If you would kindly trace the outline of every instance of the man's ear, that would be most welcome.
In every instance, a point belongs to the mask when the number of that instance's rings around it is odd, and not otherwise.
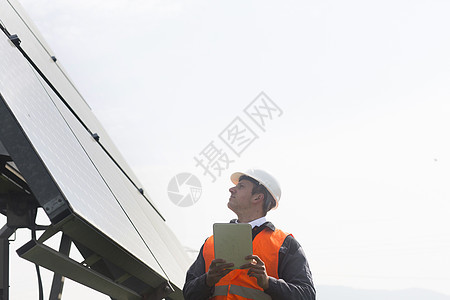
[[[255,194],[253,198],[255,202],[259,202],[264,201],[264,194],[262,193],[259,193]]]

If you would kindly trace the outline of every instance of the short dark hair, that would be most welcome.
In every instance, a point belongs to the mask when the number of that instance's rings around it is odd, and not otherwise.
[[[242,180],[247,180],[253,183],[254,185],[252,191],[252,195],[259,193],[262,193],[264,197],[263,210],[265,216],[269,210],[276,206],[276,202],[271,194],[267,189],[265,186],[255,179],[249,176],[245,175],[241,175],[239,178],[239,182]]]

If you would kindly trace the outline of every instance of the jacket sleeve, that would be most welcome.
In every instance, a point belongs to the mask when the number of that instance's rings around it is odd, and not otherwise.
[[[271,296],[273,300],[315,300],[315,291],[309,266],[304,254],[303,250],[297,240],[293,236],[288,236],[283,243],[279,253],[279,258],[278,273],[279,279],[269,277],[269,288],[264,292]]]
[[[213,288],[207,287],[206,282],[205,263],[203,255],[203,245],[200,250],[199,254],[196,259],[187,272],[186,279],[183,289],[183,293],[185,300],[206,300],[211,296],[213,292]]]

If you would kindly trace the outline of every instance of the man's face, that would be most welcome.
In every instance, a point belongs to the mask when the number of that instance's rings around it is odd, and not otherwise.
[[[254,184],[248,180],[243,179],[235,186],[230,188],[229,190],[231,194],[229,200],[228,204],[228,208],[237,214],[247,211],[252,209],[251,201],[252,197],[252,191]]]

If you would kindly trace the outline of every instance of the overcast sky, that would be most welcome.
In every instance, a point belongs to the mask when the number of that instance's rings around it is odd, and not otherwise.
[[[340,285],[358,288],[399,289],[412,287],[429,289],[450,295],[450,200],[450,34],[450,2],[433,0],[329,1],[154,1],[116,0],[62,1],[20,0],[67,72],[144,185],[146,193],[152,198],[183,245],[196,251],[211,233],[213,222],[226,222],[234,216],[227,208],[230,173],[256,166],[272,172],[283,186],[280,207],[267,217],[278,227],[293,234],[305,249],[316,285]],[[168,192],[170,179],[181,173],[193,174],[201,182],[201,194],[193,206],[180,206],[171,201]],[[18,268],[12,266],[11,299],[24,298],[22,294],[29,283],[17,279],[29,263],[16,261]],[[219,151],[221,174],[213,169],[207,175],[195,159],[206,162],[211,150]],[[80,299],[69,282],[62,299]],[[237,128],[246,131],[233,142],[228,134]],[[19,239],[28,240],[19,234],[13,247],[21,246]],[[94,293],[88,299],[108,299]],[[250,112],[259,106],[259,116]],[[183,186],[180,195],[190,191]]]

